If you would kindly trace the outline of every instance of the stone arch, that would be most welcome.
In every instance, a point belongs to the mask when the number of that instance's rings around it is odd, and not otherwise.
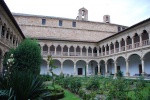
[[[127,60],[129,60],[130,56],[135,55],[139,55],[137,56],[141,57],[137,52],[133,52],[135,53],[132,53],[127,56]]]
[[[82,51],[82,56],[86,56],[86,52],[87,50],[85,46],[83,46]]]
[[[122,38],[120,42],[121,50],[121,51],[125,51],[125,43],[126,41]]]
[[[107,61],[107,70],[108,74],[113,75],[115,74],[114,64],[114,60],[111,58],[110,57]]]
[[[63,74],[72,75],[74,75],[74,64],[73,60],[69,59],[65,59],[63,62]]]
[[[48,70],[47,66],[48,67],[47,65],[47,61],[44,59],[42,59],[40,70],[40,74],[47,74]]]
[[[81,50],[80,46],[77,46],[76,49],[76,56],[80,56],[80,48]]]
[[[53,59],[54,61],[54,66],[57,66],[57,68],[53,69],[53,72],[57,75],[59,75],[61,72],[61,61],[58,59],[57,58]]]
[[[148,34],[150,34],[145,30],[143,30],[142,34],[141,32],[142,38],[142,46],[148,45],[149,41],[149,37],[150,38]]]
[[[95,60],[90,60],[88,63],[89,70],[89,74],[92,75],[97,75],[98,73],[98,62]]]
[[[88,56],[92,56],[92,49],[89,45],[88,50]]]
[[[150,60],[149,62],[150,55],[150,51],[149,51],[144,54],[142,60],[143,58],[144,64],[144,70],[145,68],[144,72],[148,75],[150,75]]]
[[[93,49],[93,55],[96,56],[97,56],[97,48],[95,46]],[[98,52],[99,52],[99,51],[98,50]]]
[[[61,49],[62,49],[60,45],[59,44],[56,48],[56,53],[57,55],[61,55]]]
[[[86,64],[87,62],[83,59],[81,60],[77,60],[76,65],[77,71],[77,75],[85,75],[86,69]],[[87,72],[87,74],[88,74],[88,73]]]
[[[106,65],[105,60],[100,60],[100,71],[101,75],[105,75],[106,71],[105,70],[105,63]]]
[[[118,71],[124,72],[123,73],[124,76],[126,72],[126,61],[125,57],[121,56],[118,56],[116,60],[116,64],[117,70]]]
[[[43,55],[47,55],[48,53],[48,46],[45,44],[43,47]]]
[[[141,59],[141,57],[136,53],[132,53],[134,54],[130,54],[130,56],[128,58],[129,72],[131,76],[138,75],[140,75],[142,72]]]

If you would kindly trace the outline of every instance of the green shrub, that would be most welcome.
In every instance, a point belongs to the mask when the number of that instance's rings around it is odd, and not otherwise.
[[[86,86],[86,89],[89,90],[95,90],[99,89],[99,79],[94,77],[95,78],[91,78],[88,82]]]
[[[40,67],[42,58],[41,55],[41,50],[36,40],[26,39],[16,48],[16,49],[14,53],[15,63],[15,67],[17,70],[24,71],[30,70],[33,73],[39,74],[40,72]]]

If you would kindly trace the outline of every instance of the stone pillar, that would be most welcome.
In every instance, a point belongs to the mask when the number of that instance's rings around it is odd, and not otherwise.
[[[140,39],[140,46],[142,46],[142,34],[139,35]]]
[[[48,55],[50,55],[50,47],[48,45]]]
[[[111,53],[111,45],[109,45],[109,56]]]
[[[55,48],[54,55],[56,55],[56,45]]]
[[[144,58],[141,58],[142,68],[142,73],[140,74],[145,75],[145,69],[144,62]]]
[[[121,43],[119,42],[118,41],[119,45],[119,53],[121,50]]]
[[[114,61],[114,68],[115,70],[114,77],[116,77],[117,71],[117,63],[118,62]]]
[[[100,70],[100,64],[98,62],[98,75],[101,75]]]
[[[116,52],[116,48],[115,47],[116,47],[114,42],[114,52],[115,54]]]
[[[68,57],[70,53],[69,52],[70,52],[70,48],[68,47]]]
[[[107,54],[106,45],[105,48],[105,57]]]
[[[77,75],[76,66],[76,61],[74,64],[74,75]]]
[[[88,69],[88,63],[86,63],[86,74],[88,75],[89,74]]]
[[[50,71],[49,67],[52,67],[50,66],[49,65],[49,61],[47,61],[47,74],[51,73],[50,72]]]
[[[130,76],[129,69],[129,60],[126,59],[126,76]]]
[[[61,56],[63,56],[63,47],[61,45]]]
[[[127,51],[127,40],[125,40],[125,51]]]
[[[99,57],[99,48],[97,48],[97,57]]]
[[[63,63],[61,61],[61,69],[60,74],[63,74]]]
[[[105,76],[109,75],[108,74],[107,62],[106,64],[105,62]]]
[[[88,48],[86,48],[86,54],[87,52],[86,56],[88,56]]]
[[[76,57],[76,47],[74,47],[74,54]]]
[[[134,47],[134,35],[132,38],[132,50]]]
[[[92,58],[93,56],[93,49],[91,47],[92,53]]]
[[[82,48],[80,48],[80,56],[82,56]]]

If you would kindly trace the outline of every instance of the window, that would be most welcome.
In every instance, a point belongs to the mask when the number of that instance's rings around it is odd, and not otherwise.
[[[46,23],[46,19],[42,19],[42,25],[45,25]]]
[[[59,20],[59,26],[62,26],[63,23],[62,20]]]
[[[76,22],[72,22],[72,27],[76,27]]]
[[[118,27],[118,32],[122,31],[121,30],[121,27],[119,25]]]

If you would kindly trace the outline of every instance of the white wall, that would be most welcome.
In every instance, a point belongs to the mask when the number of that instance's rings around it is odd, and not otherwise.
[[[124,76],[126,75],[126,63],[124,58],[123,57],[119,57],[117,60],[117,66],[120,66],[120,70],[122,71]]]
[[[40,74],[47,74],[47,62],[44,60],[42,60],[40,71]]]
[[[68,60],[66,60],[63,64],[63,73],[65,74],[74,75],[74,63],[72,61]]]
[[[134,76],[135,74],[139,74],[139,64],[141,64],[141,61],[139,56],[137,55],[132,55],[129,59],[129,70],[130,76]]]

